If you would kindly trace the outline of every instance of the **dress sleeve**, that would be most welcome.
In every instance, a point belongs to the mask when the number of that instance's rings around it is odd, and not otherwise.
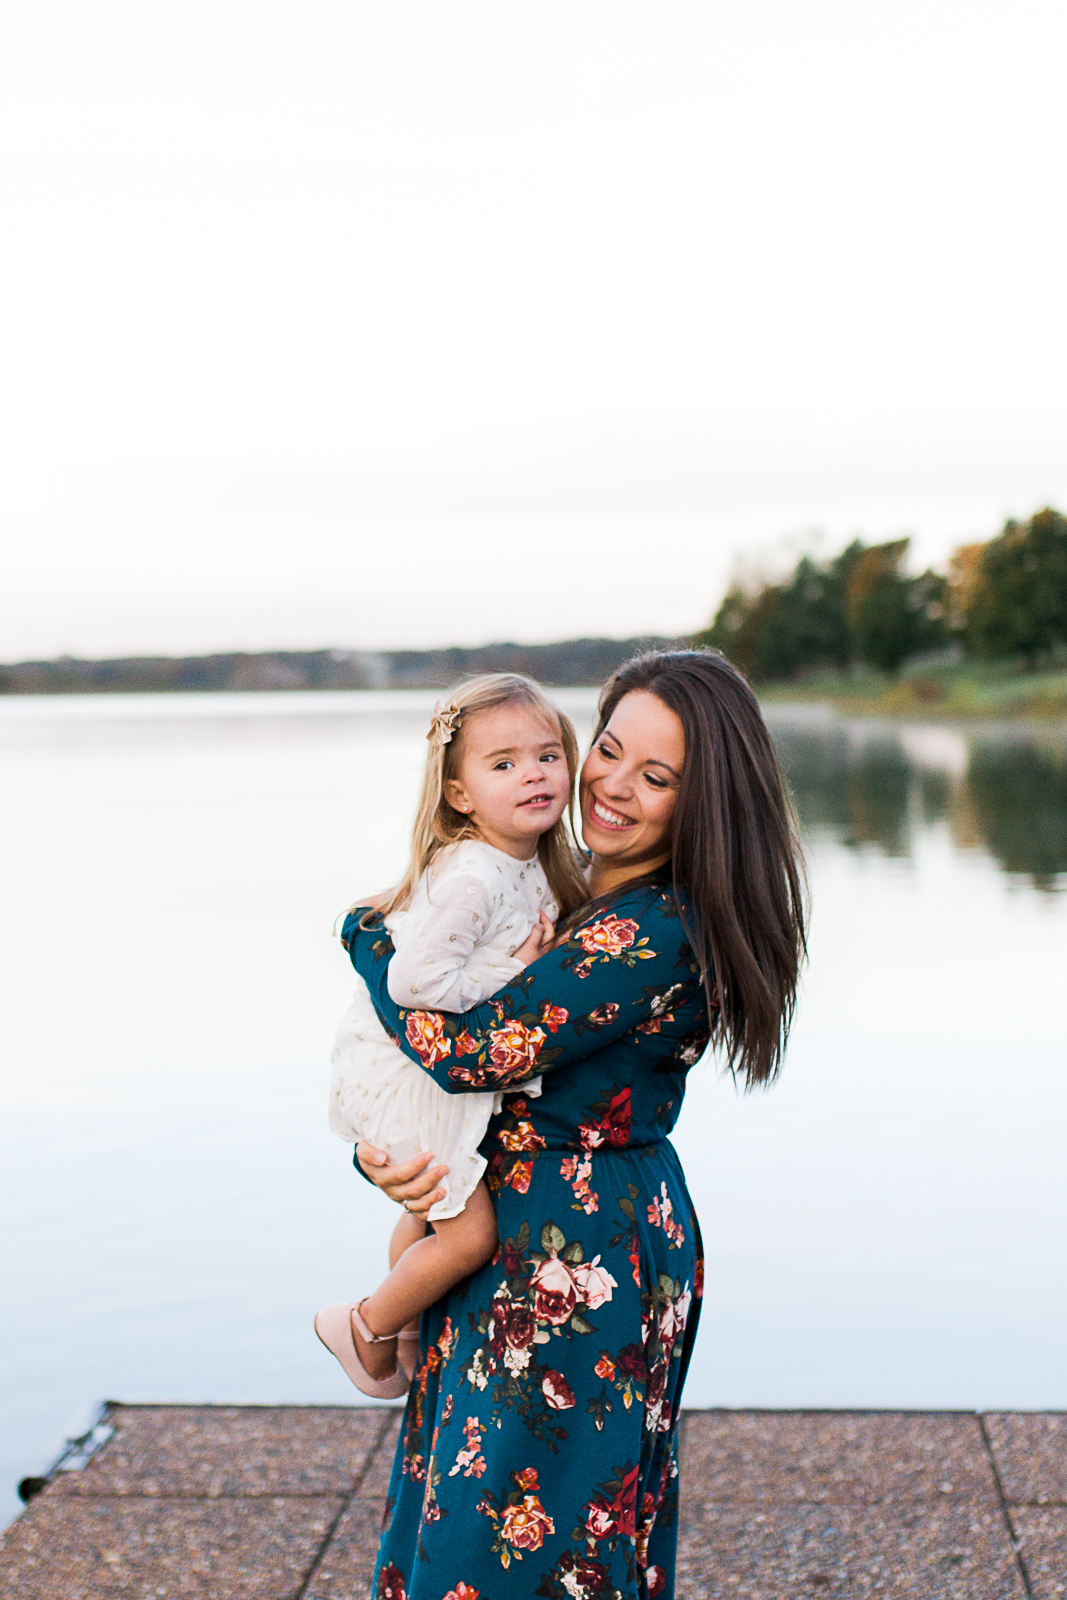
[[[387,992],[395,1006],[462,1012],[503,985],[508,979],[525,969],[503,951],[474,949],[485,934],[494,909],[490,893],[482,879],[468,871],[445,871],[437,875],[429,887],[426,901],[413,908],[392,937],[394,953],[388,967]]]
[[[647,887],[617,901],[610,911],[593,912],[564,942],[512,978],[492,999],[460,1014],[446,1016],[432,1009],[399,1007],[390,998],[387,978],[393,946],[383,928],[360,929],[358,909],[347,918],[341,935],[356,970],[365,981],[383,1024],[405,1054],[424,1068],[447,1093],[507,1089],[596,1052],[643,1021],[693,995],[700,976],[685,937],[671,891]]]

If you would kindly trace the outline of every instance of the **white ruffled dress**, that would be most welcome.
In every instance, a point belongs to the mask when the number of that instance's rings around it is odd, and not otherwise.
[[[406,1008],[461,1012],[485,1001],[523,968],[513,952],[526,939],[543,908],[554,921],[559,911],[538,858],[522,862],[480,840],[463,840],[443,851],[416,887],[409,906],[385,920],[396,951],[389,972],[389,992],[395,1003]],[[333,1046],[329,1118],[331,1130],[347,1142],[370,1141],[398,1164],[427,1149],[450,1170],[442,1184],[447,1194],[428,1213],[432,1221],[457,1215],[487,1168],[478,1150],[490,1118],[502,1102],[500,1093],[448,1094],[398,1049],[382,1027],[363,980],[358,980],[353,1000],[341,1021]],[[540,1079],[521,1085],[523,1095],[540,1095]]]

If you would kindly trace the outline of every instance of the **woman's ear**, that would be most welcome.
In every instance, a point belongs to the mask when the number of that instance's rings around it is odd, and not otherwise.
[[[444,796],[453,808],[462,813],[468,814],[472,811],[472,806],[461,782],[456,779],[446,779],[443,786]]]

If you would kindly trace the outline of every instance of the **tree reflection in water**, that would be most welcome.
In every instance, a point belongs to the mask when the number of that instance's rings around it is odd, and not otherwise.
[[[1009,752],[992,742],[979,741],[972,747],[967,775],[967,785],[985,847],[1007,872],[1028,874],[1038,888],[1049,890],[1067,885],[1056,883],[1057,875],[1067,874],[1067,746],[1056,748],[1034,743],[1017,743]]]
[[[908,858],[922,829],[944,822],[958,849],[983,849],[1006,873],[1027,876],[1035,887],[1048,893],[1067,888],[1067,739],[1062,730],[1031,730],[1016,726],[1004,731],[945,729],[932,725],[889,726],[872,722],[816,722],[771,706],[768,719],[791,783],[803,827],[808,834],[828,833],[849,849],[874,848],[891,857]]]

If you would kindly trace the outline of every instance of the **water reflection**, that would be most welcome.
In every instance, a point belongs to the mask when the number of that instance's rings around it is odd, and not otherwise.
[[[890,857],[908,858],[920,830],[943,822],[960,850],[985,850],[1006,873],[1026,876],[1035,888],[1049,893],[1067,888],[1067,736],[1060,730],[963,731],[923,725],[895,727],[870,723],[818,720],[772,706],[769,716],[776,742],[790,778],[804,829],[811,833],[826,832],[851,849],[873,848]]]

